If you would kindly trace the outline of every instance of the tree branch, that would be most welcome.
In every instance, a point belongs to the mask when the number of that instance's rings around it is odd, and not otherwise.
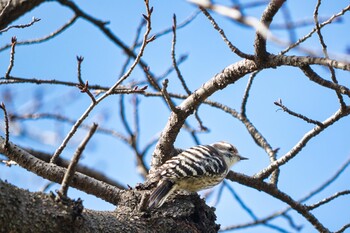
[[[22,167],[44,178],[52,181],[57,183],[61,183],[65,173],[66,169],[51,163],[47,163],[37,158],[21,148],[14,144],[10,142],[7,151],[0,147],[0,153],[6,155],[10,159],[18,163]],[[71,186],[78,189],[90,194],[94,195],[110,203],[117,205],[120,200],[120,196],[123,191],[113,186],[97,180],[80,173],[76,172],[72,180]],[[0,136],[0,144],[4,143],[5,139]]]
[[[178,106],[178,113],[171,113],[170,117],[166,125],[163,130],[151,161],[151,172],[157,167],[164,163],[167,159],[171,157],[175,152],[173,144],[180,130],[188,116],[192,114],[204,100],[214,93],[226,87],[227,85],[232,84],[241,78],[245,75],[252,72],[256,69],[255,63],[249,60],[243,60],[227,67],[220,73],[216,75],[211,79],[205,83],[198,89],[194,92]]]
[[[284,202],[289,205],[289,206],[300,214],[316,228],[320,232],[330,232],[326,227],[322,225],[319,221],[313,214],[308,211],[307,207],[300,203],[294,200],[288,195],[277,188],[273,185],[262,181],[256,178],[252,178],[248,176],[230,171],[226,178],[232,181],[234,181],[246,186],[253,188],[257,190],[262,191]]]

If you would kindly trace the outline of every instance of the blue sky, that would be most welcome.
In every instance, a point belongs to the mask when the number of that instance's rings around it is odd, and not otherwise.
[[[280,148],[278,156],[282,156],[292,148],[313,126],[293,117],[278,109],[272,102],[281,99],[290,109],[320,121],[325,120],[339,108],[337,98],[334,92],[311,83],[300,70],[292,67],[280,67],[262,71],[254,81],[247,107],[247,114],[250,120],[265,137],[274,148]],[[16,47],[15,65],[11,74],[16,77],[76,81],[76,55],[83,55],[82,78],[92,84],[110,86],[117,80],[125,57],[124,53],[103,35],[97,28],[83,20],[79,19],[74,25],[57,37],[45,43]],[[310,141],[297,157],[282,168],[279,185],[280,189],[296,199],[302,198],[332,175],[350,155],[350,146],[348,139],[350,120],[346,118],[341,120]],[[176,57],[187,54],[188,58],[180,67],[187,84],[192,91],[227,66],[242,59],[230,51],[204,15],[200,15],[189,25],[177,32]],[[27,113],[48,112],[66,115],[73,119],[78,119],[90,103],[90,99],[73,87],[25,84],[25,85],[0,85],[1,96],[9,89],[14,97],[14,103],[6,103],[10,111],[20,114]],[[236,145],[241,153],[250,159],[237,165],[233,169],[244,174],[253,175],[268,165],[268,156],[254,142],[242,124],[221,111],[202,105],[199,109],[199,115],[211,132],[198,134],[202,144],[226,139]],[[135,168],[136,159],[128,147],[117,139],[106,135],[96,134],[84,155],[82,163],[96,169],[121,182],[132,186],[142,181]],[[75,1],[84,11],[101,20],[110,21],[108,28],[126,44],[131,45],[144,10],[143,1],[106,1]],[[48,2],[19,19],[16,23],[28,23],[33,16],[42,20],[29,28],[11,30],[0,37],[0,46],[9,42],[12,36],[17,36],[18,41],[42,37],[54,31],[72,17],[72,12],[54,2]],[[61,144],[64,135],[72,128],[70,124],[58,124],[50,120],[38,121],[25,121],[24,128],[29,138],[16,136],[16,125],[12,126],[11,140],[21,145],[52,152]],[[160,133],[171,113],[160,98],[139,96],[141,133],[139,142],[141,147],[147,144],[149,140]],[[150,1],[154,8],[152,26],[153,34],[171,27],[173,14],[176,14],[178,24],[190,16],[197,9],[185,1]],[[285,204],[264,194],[238,184],[230,184],[247,205],[251,208],[259,218],[285,208]],[[160,75],[171,66],[171,34],[158,38],[147,47],[143,58],[155,74]],[[349,197],[345,196],[312,212],[332,231],[349,222]],[[98,122],[100,126],[125,133],[118,114],[119,96],[112,96],[100,104],[91,114],[86,123]],[[233,44],[244,52],[253,53],[254,31],[213,13],[215,18]],[[243,211],[226,188],[217,209],[218,222],[223,226],[250,221],[250,217]],[[342,22],[327,27],[323,32],[331,55],[344,54],[349,42],[348,37],[349,17],[346,13]],[[0,166],[0,178],[35,192],[45,185],[46,181],[19,168]],[[209,98],[239,110],[243,94],[249,77],[248,76]],[[316,1],[298,1],[287,2],[292,19],[311,19]],[[349,187],[350,170],[346,170],[332,185],[307,203],[313,203]],[[113,210],[113,206],[101,200],[72,189],[69,193],[72,198],[82,197],[86,208],[101,210]],[[329,17],[348,5],[348,1],[324,1],[318,15]],[[85,129],[79,131],[62,155],[66,158],[70,158],[81,139],[86,135]],[[195,145],[187,131],[182,130],[176,141],[176,147],[186,148]],[[299,214],[291,211],[291,215],[297,224],[304,225],[303,232],[316,232]],[[169,91],[184,93],[175,74],[169,76]],[[9,60],[9,50],[0,52],[0,73],[5,74]],[[349,73],[336,69],[339,84],[349,86]],[[322,51],[316,35],[301,46]],[[275,232],[269,228],[259,227],[237,231],[242,232]],[[245,11],[247,15],[259,17],[265,7],[260,7]],[[143,73],[138,67],[127,81],[144,79]],[[284,48],[269,42],[268,49],[270,53],[277,53]],[[291,231],[286,220],[280,218],[272,222]],[[330,79],[329,71],[323,67],[316,69],[323,78]],[[33,101],[38,94],[43,98],[40,108],[33,108]],[[298,38],[308,33],[313,26],[297,29]],[[288,34],[284,31],[272,31],[276,35],[288,41]],[[283,23],[283,15],[277,14],[274,23]],[[128,119],[132,119],[132,107],[126,106]],[[192,115],[188,120],[195,128],[198,124]],[[296,50],[287,55],[304,55]],[[134,96],[125,96],[129,104]],[[59,185],[53,185],[52,190],[58,189]],[[151,153],[146,157],[149,165]],[[210,204],[216,198],[206,200]],[[329,213],[334,211],[338,216]]]

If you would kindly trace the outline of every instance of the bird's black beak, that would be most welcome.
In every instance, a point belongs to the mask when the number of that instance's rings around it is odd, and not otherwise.
[[[240,160],[248,160],[248,158],[241,156],[239,156]]]

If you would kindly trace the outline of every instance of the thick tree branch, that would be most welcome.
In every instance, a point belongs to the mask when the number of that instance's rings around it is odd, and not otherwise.
[[[179,199],[175,199],[168,207],[153,211],[152,213],[140,212],[137,207],[141,197],[140,192],[132,190],[123,192],[121,200],[116,211],[97,211],[85,209],[80,213],[76,213],[75,202],[63,205],[61,202],[55,202],[52,196],[41,193],[32,193],[26,190],[17,188],[0,180],[0,198],[1,214],[0,223],[2,232],[27,232],[50,233],[64,232],[89,233],[130,232],[161,233],[173,232],[174,228],[179,232],[197,233],[201,232],[214,233],[218,231],[219,226],[214,223],[216,218],[213,209],[205,205],[205,202],[196,195],[190,196],[183,196]]]
[[[272,0],[264,11],[261,18],[261,23],[265,25],[268,29],[274,17],[282,6],[285,1],[286,0]],[[260,33],[262,32],[257,31],[254,45],[255,49],[256,60],[259,65],[262,64],[265,60],[267,55],[266,44],[266,40],[267,38]]]
[[[194,92],[178,106],[178,110],[177,113],[172,113],[166,125],[163,130],[153,156],[151,164],[151,172],[157,167],[163,163],[173,155],[175,151],[173,145],[174,142],[180,130],[188,116],[192,114],[204,100],[214,93],[226,87],[227,85],[232,84],[241,78],[245,75],[252,72],[256,70],[255,62],[246,59],[239,62],[233,64],[227,67],[220,73],[216,75],[211,79],[204,84],[198,89]]]
[[[14,161],[22,167],[44,178],[52,181],[57,183],[61,183],[65,173],[66,169],[51,163],[47,163],[35,157],[26,151],[14,144],[10,142],[7,150],[0,146],[0,153],[6,155],[10,159]],[[73,187],[93,195],[113,204],[117,204],[120,200],[120,195],[122,194],[123,190],[118,189],[118,188],[82,174],[78,172],[76,172],[72,180],[71,185]],[[5,142],[4,138],[0,136],[0,145],[1,145]]]

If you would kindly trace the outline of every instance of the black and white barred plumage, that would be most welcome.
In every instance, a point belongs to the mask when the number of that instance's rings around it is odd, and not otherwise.
[[[165,162],[165,163],[156,170],[150,179],[152,183],[157,183],[157,187],[152,192],[148,200],[148,208],[160,207],[174,191],[183,190],[194,192],[212,187],[221,182],[226,176],[229,171],[231,166],[237,162],[246,158],[240,156],[236,148],[227,142],[222,141],[212,144],[195,146],[184,151]]]

